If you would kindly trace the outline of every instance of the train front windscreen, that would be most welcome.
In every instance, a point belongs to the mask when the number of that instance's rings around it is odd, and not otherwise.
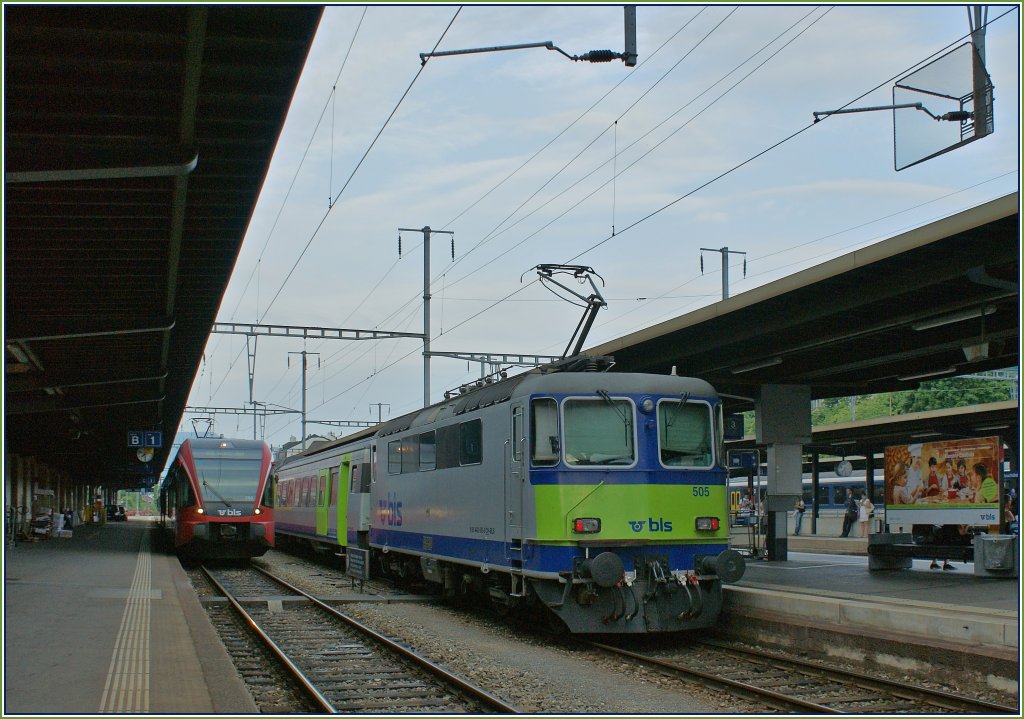
[[[262,470],[263,453],[260,448],[247,449],[219,448],[195,448],[193,455],[200,486],[204,494],[210,498],[224,502],[251,502],[255,501]]]

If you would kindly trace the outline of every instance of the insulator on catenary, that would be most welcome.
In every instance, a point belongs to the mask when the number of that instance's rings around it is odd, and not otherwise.
[[[592,62],[608,62],[621,56],[620,55],[610,50],[593,50],[584,54],[579,57],[580,60]]]

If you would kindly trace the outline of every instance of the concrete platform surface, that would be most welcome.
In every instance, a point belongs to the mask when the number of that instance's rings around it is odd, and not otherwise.
[[[150,551],[154,522],[132,521],[102,525],[82,525],[73,529],[73,536],[4,547],[4,714],[94,714],[98,713],[233,714],[258,712],[207,617],[175,557]]]
[[[1015,653],[1019,651],[1020,579],[975,577],[973,563],[953,562],[954,571],[931,570],[929,560],[913,560],[912,569],[868,572],[867,554],[788,552],[786,561],[748,560],[745,575],[737,584],[726,587],[726,610],[749,614],[770,614],[820,626],[861,627],[876,634],[988,647]],[[820,552],[838,543],[847,550],[866,540],[824,539],[816,544]]]

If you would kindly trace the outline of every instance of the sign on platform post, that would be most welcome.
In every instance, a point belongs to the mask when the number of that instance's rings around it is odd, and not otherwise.
[[[130,431],[128,434],[128,448],[141,448],[145,446],[144,441],[144,432],[140,431]]]
[[[158,431],[148,431],[144,433],[144,447],[161,448],[162,446],[162,432]]]

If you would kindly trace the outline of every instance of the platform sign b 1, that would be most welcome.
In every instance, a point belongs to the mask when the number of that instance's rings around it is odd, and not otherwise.
[[[142,448],[147,445],[144,444],[145,438],[145,433],[141,431],[130,431],[128,434],[128,448]]]

